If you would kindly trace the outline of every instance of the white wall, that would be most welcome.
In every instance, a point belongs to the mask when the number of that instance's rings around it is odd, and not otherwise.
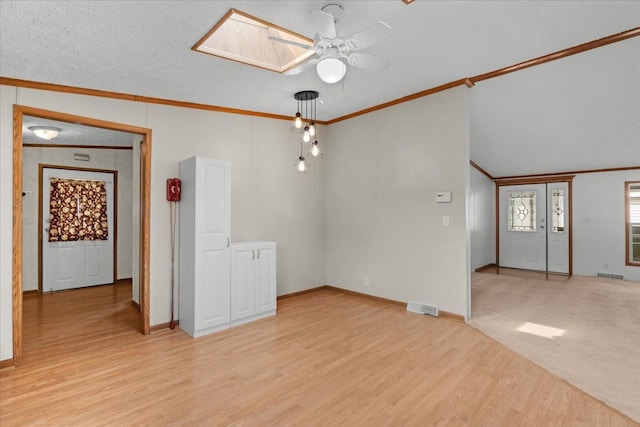
[[[2,86],[0,90],[0,305],[0,360],[12,358],[12,324],[11,301],[12,279],[12,155],[13,103],[143,127],[152,128],[152,135],[150,277],[151,288],[150,303],[150,325],[168,322],[170,317],[169,208],[165,196],[165,179],[178,175],[180,160],[198,154],[232,161],[232,240],[274,240],[278,246],[278,295],[290,293],[325,284],[324,233],[322,161],[313,163],[308,175],[298,175],[293,168],[298,153],[297,136],[290,131],[291,123],[287,121],[198,110],[87,96]]]
[[[640,181],[640,170],[623,171],[582,174],[576,175],[573,182],[573,224],[574,228],[573,247],[573,274],[592,276],[599,272],[623,275],[626,280],[640,281],[640,267],[629,267],[625,265],[625,196],[624,181]]]
[[[27,147],[23,147],[23,191],[28,192],[23,198],[23,290],[38,290],[38,184],[39,164],[113,170],[118,172],[117,226],[118,230],[117,249],[117,279],[132,278],[132,167],[133,159],[132,150],[85,149]],[[90,161],[80,161],[74,160],[74,155],[77,151],[90,155]],[[49,191],[45,186],[44,191]]]
[[[470,165],[470,185],[469,218],[471,253],[471,271],[495,262],[495,184],[490,179],[480,172],[474,167]]]
[[[405,302],[412,300],[437,305],[443,310],[464,315],[467,309],[467,285],[468,281],[466,188],[469,178],[469,141],[465,87],[453,89],[331,125],[328,130],[329,144],[325,167],[327,218],[327,284],[363,293]],[[435,194],[439,191],[452,191],[452,203],[435,203]],[[442,226],[442,215],[450,216],[450,226]],[[364,286],[364,276],[370,277],[370,286]]]

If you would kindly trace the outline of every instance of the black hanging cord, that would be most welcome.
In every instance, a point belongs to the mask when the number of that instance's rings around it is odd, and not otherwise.
[[[175,329],[176,323],[174,319],[174,298],[175,276],[175,249],[176,227],[176,201],[170,201],[170,234],[171,256],[171,312],[170,329]]]

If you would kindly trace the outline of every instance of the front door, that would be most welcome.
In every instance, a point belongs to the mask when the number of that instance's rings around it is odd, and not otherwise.
[[[114,282],[114,185],[114,173],[48,168],[44,167],[42,171],[42,243],[42,291],[47,292],[110,283]]]
[[[499,191],[500,256],[499,265],[505,267],[542,271],[546,271],[546,184],[502,186]]]
[[[561,273],[569,273],[569,229],[568,212],[569,198],[567,182],[504,186],[499,188],[499,266],[504,267]]]

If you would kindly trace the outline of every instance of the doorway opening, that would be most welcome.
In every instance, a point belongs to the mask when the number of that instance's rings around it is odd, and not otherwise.
[[[572,277],[572,181],[574,176],[558,176],[523,179],[496,180],[496,273],[521,274],[525,272],[541,274],[548,280],[554,276]]]
[[[139,193],[139,243],[137,249],[139,261],[137,271],[133,271],[134,278],[139,282],[140,331],[144,334],[149,334],[149,294],[150,290],[149,275],[150,200],[151,146],[151,130],[145,128],[63,113],[18,105],[14,105],[13,190],[13,294],[12,302],[13,316],[13,365],[18,366],[22,363],[23,349],[23,220],[23,124],[26,117],[34,117],[73,124],[123,132],[138,135],[140,184]]]

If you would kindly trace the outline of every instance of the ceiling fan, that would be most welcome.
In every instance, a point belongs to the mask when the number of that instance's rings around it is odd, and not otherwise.
[[[359,51],[390,38],[392,34],[391,29],[386,23],[380,21],[365,29],[346,38],[338,37],[336,30],[336,19],[343,11],[342,5],[334,4],[328,4],[319,11],[311,11],[310,13],[316,32],[313,45],[309,45],[276,37],[269,37],[270,39],[278,42],[292,45],[315,51],[315,55],[309,59],[284,73],[286,75],[297,75],[315,64],[319,77],[325,82],[331,84],[338,82],[343,78],[346,72],[346,63],[351,66],[374,71],[384,70],[389,64],[389,60]]]

